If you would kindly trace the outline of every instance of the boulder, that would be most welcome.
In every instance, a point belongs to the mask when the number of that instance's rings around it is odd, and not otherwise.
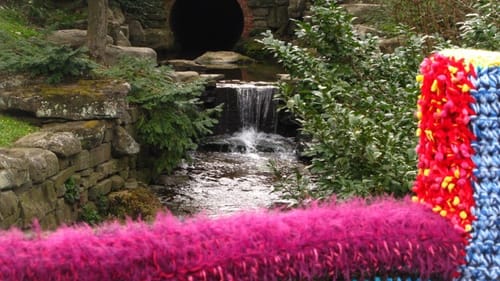
[[[128,47],[122,46],[108,45],[106,48],[105,60],[106,64],[111,65],[116,64],[122,56],[129,56],[138,58],[149,59],[156,62],[157,58],[156,52],[152,48],[142,47]]]
[[[75,135],[80,142],[83,149],[87,150],[99,146],[103,141],[105,135],[106,129],[106,122],[102,120],[90,120],[88,121],[79,121],[60,123],[56,123],[48,124],[43,126],[42,131],[57,132],[69,132]]]
[[[134,139],[123,127],[119,126],[118,125],[115,129],[115,135],[112,141],[113,147],[114,152],[119,155],[121,156],[126,155],[131,155],[139,153],[140,149],[140,146]]]
[[[173,77],[176,81],[181,82],[187,82],[196,80],[200,78],[200,76],[198,72],[194,71],[177,71],[173,73]]]
[[[255,61],[251,58],[232,51],[209,51],[194,60],[197,63],[203,65],[211,65],[232,64],[247,64]]]
[[[6,152],[8,150],[2,149],[4,150],[0,150],[0,191],[5,189],[9,189],[19,187],[25,184],[30,182],[29,170],[29,166],[25,159],[13,156]]]
[[[69,46],[73,48],[77,48],[82,47],[87,45],[87,31],[78,29],[68,29],[64,30],[57,30],[50,33],[46,38],[48,41],[58,45],[65,45]],[[107,44],[113,44],[113,38],[108,35],[107,38]]]
[[[21,138],[15,142],[15,147],[42,148],[51,151],[57,155],[64,157],[72,156],[78,153],[82,150],[81,144],[77,137],[73,133],[67,132],[52,132],[43,131],[30,134]]]
[[[36,148],[11,148],[9,149],[0,149],[0,153],[11,157],[21,159],[27,166],[29,174],[29,178],[32,183],[39,183],[52,176],[59,172],[59,162],[57,156],[52,152],[44,149]]]
[[[77,83],[60,85],[35,85],[30,88],[19,87],[0,92],[0,110],[19,110],[31,113],[40,118],[59,118],[67,120],[82,120],[119,118],[127,108],[128,104],[126,98],[127,95],[130,90],[130,85],[121,81],[111,80],[82,80]]]

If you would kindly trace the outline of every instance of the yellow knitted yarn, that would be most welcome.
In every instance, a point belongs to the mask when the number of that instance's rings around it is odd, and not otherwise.
[[[496,52],[483,50],[465,49],[447,49],[437,52],[447,57],[453,57],[458,60],[463,58],[466,65],[470,63],[475,66],[487,67],[496,66],[500,66],[500,52]]]

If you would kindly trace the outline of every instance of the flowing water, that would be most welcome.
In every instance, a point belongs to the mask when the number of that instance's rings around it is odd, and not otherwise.
[[[293,167],[299,165],[295,155],[295,144],[293,138],[286,138],[277,134],[261,132],[265,128],[276,131],[276,115],[273,103],[273,96],[277,90],[276,86],[267,84],[251,83],[218,83],[216,87],[228,87],[236,89],[238,110],[241,127],[239,131],[229,135],[213,136],[206,139],[200,150],[192,153],[192,162],[175,171],[173,175],[160,177],[158,185],[153,187],[159,195],[161,200],[174,214],[183,216],[202,212],[210,216],[218,216],[244,210],[266,208],[287,203],[280,199],[280,193],[273,193],[274,175],[269,163],[272,161],[276,167]]]

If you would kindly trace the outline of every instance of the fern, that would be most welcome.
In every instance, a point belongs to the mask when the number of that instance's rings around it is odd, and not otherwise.
[[[152,146],[158,156],[153,162],[157,172],[165,171],[170,173],[184,157],[185,159],[188,151],[195,149],[200,138],[211,133],[211,128],[218,122],[214,117],[222,110],[220,106],[215,108],[202,110],[199,97],[203,91],[205,85],[203,80],[187,83],[175,83],[170,77],[172,69],[165,66],[157,67],[150,61],[133,58],[123,58],[117,66],[116,66],[101,73],[105,75],[126,80],[130,83],[132,89],[129,101],[140,106],[142,115],[137,125],[140,138],[142,142]]]

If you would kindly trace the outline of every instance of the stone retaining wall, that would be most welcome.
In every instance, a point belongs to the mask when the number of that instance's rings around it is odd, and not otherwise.
[[[50,229],[62,224],[69,224],[77,220],[82,207],[88,204],[93,208],[106,202],[103,198],[115,191],[137,187],[138,183],[135,179],[136,156],[139,151],[139,145],[130,134],[133,130],[133,123],[137,121],[138,111],[128,108],[126,98],[129,88],[127,84],[112,82],[81,84],[69,86],[52,87],[50,91],[38,93],[36,102],[45,106],[44,110],[40,112],[40,107],[33,106],[33,96],[27,88],[14,88],[0,89],[0,110],[21,110],[27,114],[33,114],[46,122],[39,131],[19,139],[11,148],[0,148],[0,229],[15,226],[25,229],[30,228],[34,219],[38,219],[43,229]],[[85,93],[94,103],[81,103],[73,97]],[[31,87],[35,93],[37,87]]]

